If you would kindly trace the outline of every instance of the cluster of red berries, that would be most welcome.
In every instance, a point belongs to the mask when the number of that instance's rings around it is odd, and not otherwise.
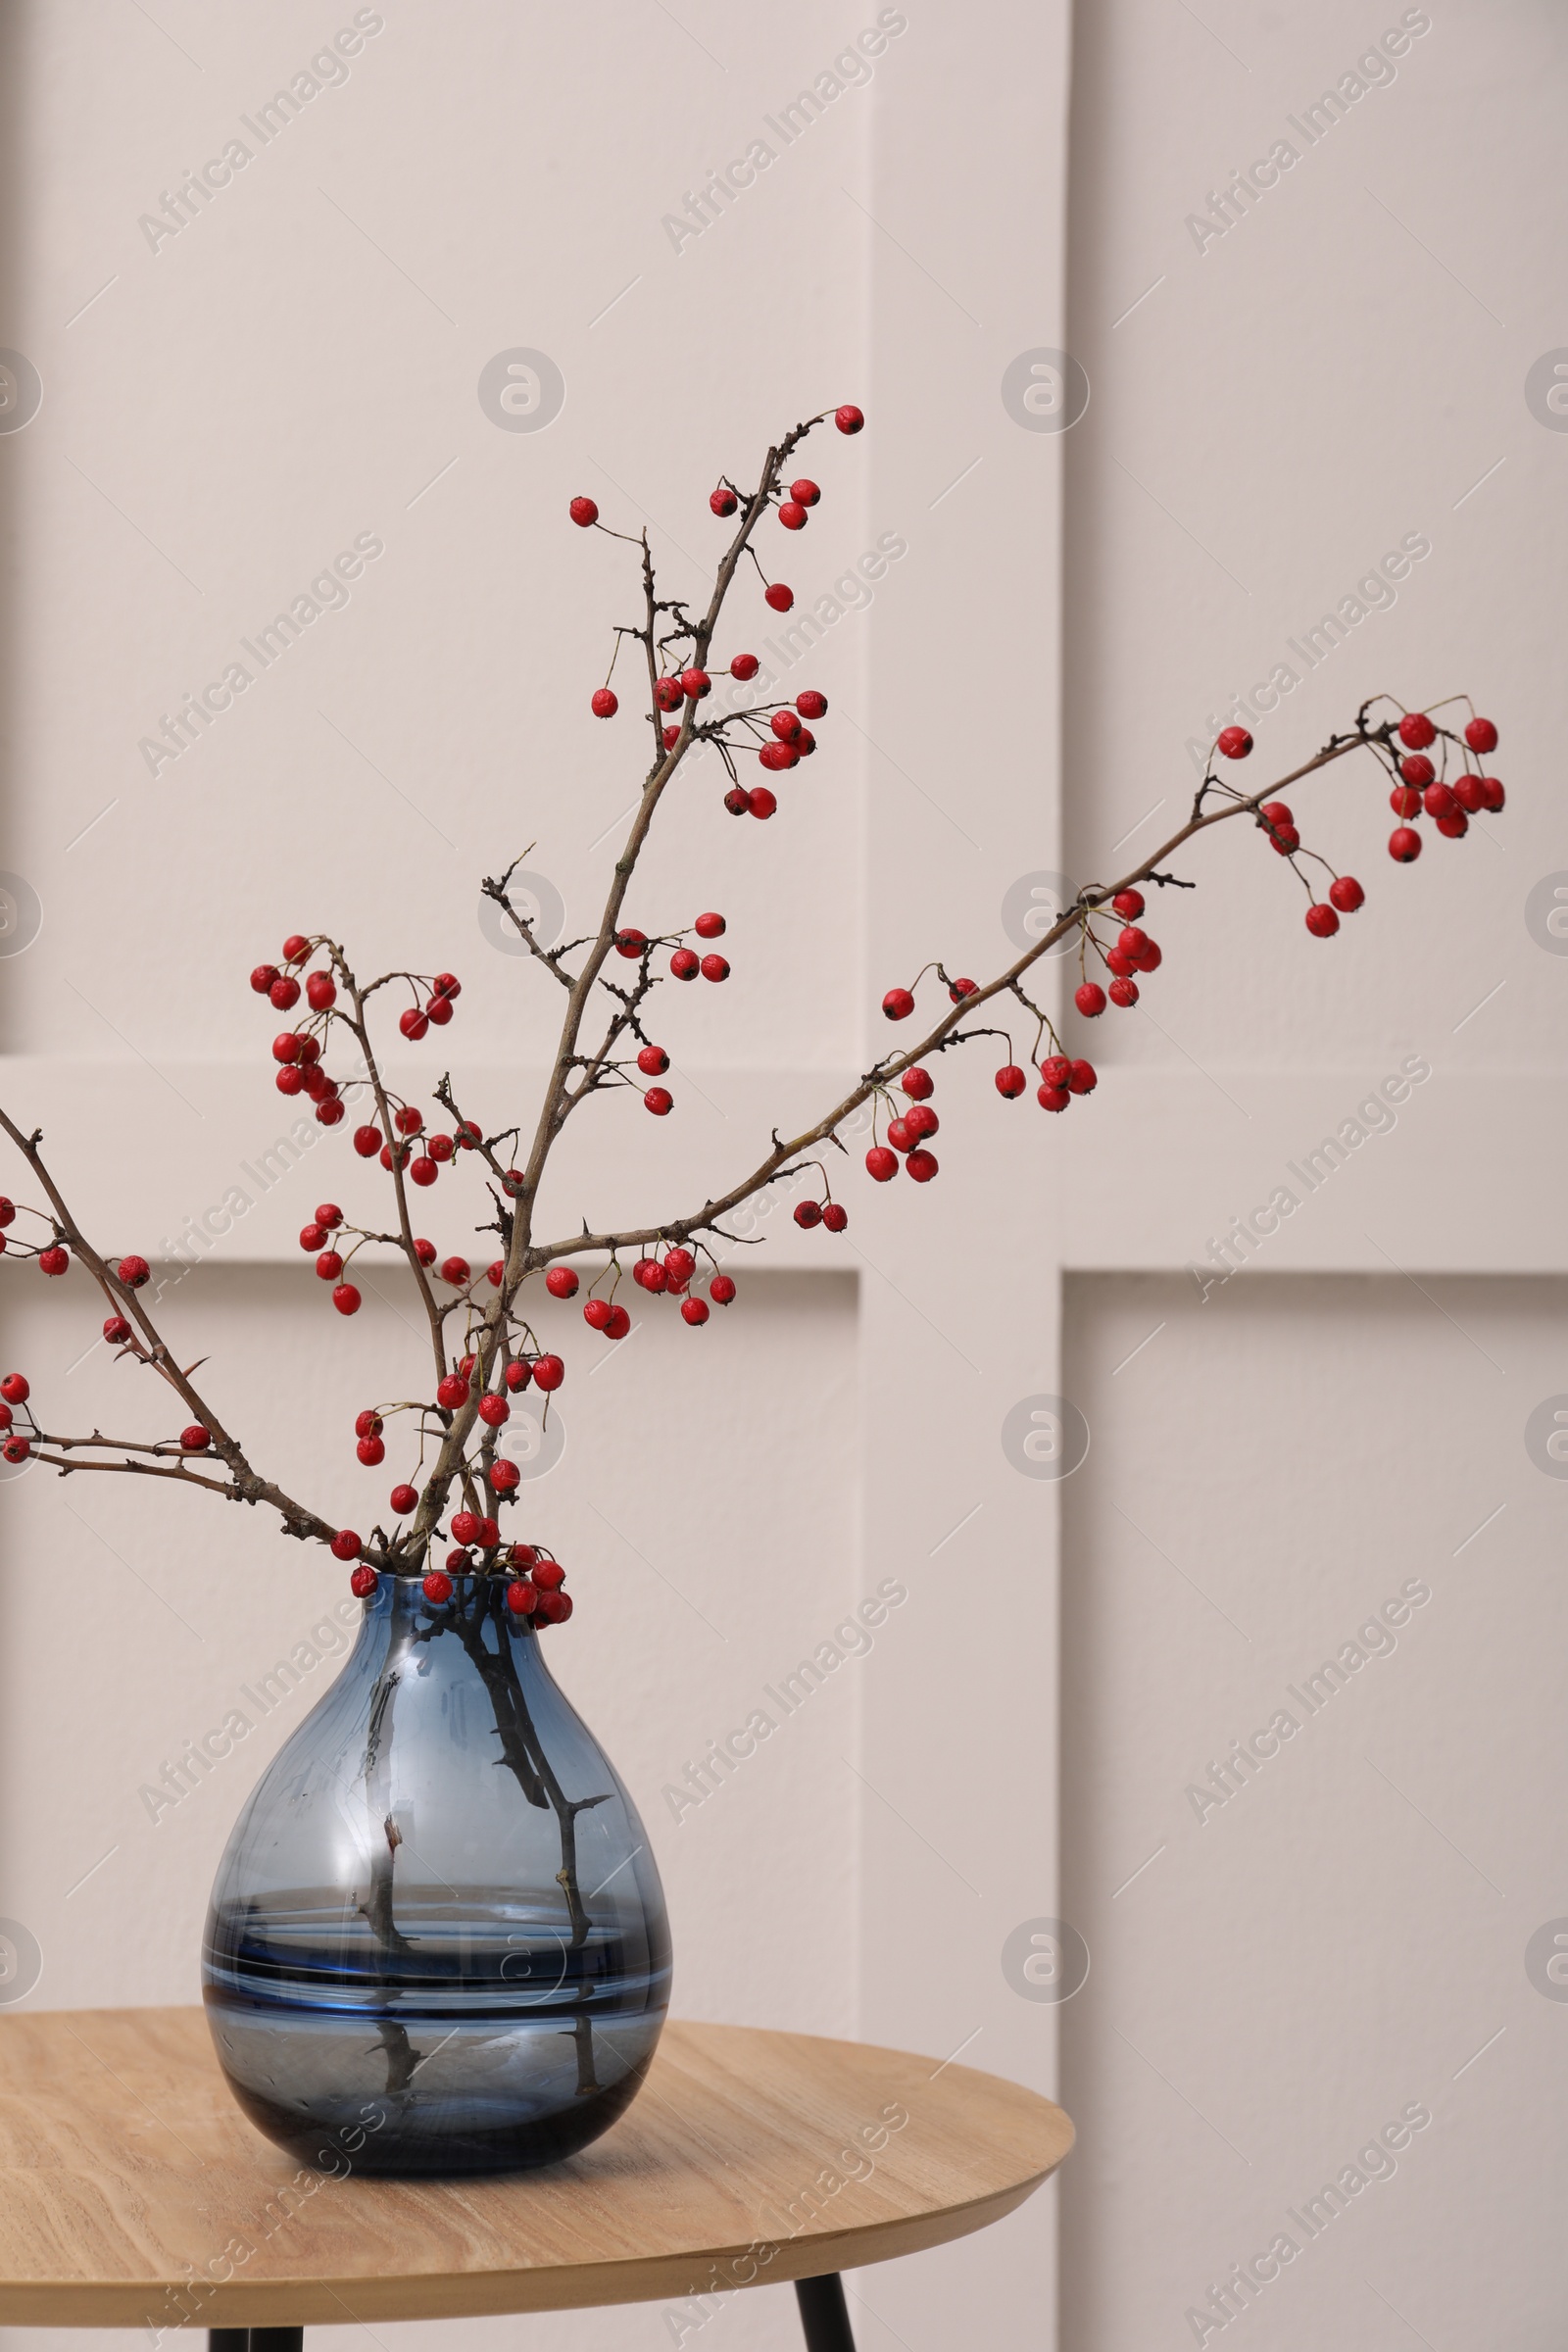
[[[38,1249],[35,1253],[41,1270],[48,1276],[61,1276],[67,1272],[71,1261],[68,1250],[57,1240]],[[8,1245],[5,1229],[13,1223],[18,1212],[16,1203],[8,1198],[0,1197],[0,1252],[4,1252]]]
[[[1506,795],[1500,780],[1466,766],[1450,781],[1441,777],[1427,754],[1438,732],[1425,712],[1408,712],[1396,729],[1403,753],[1398,761],[1399,780],[1390,793],[1391,808],[1401,820],[1390,837],[1389,853],[1397,862],[1410,863],[1421,854],[1422,838],[1413,826],[1422,812],[1433,817],[1438,833],[1456,840],[1466,834],[1472,814],[1502,811]],[[1492,755],[1499,739],[1495,725],[1487,718],[1472,717],[1463,730],[1467,751],[1479,759]]]
[[[771,771],[785,771],[815,751],[815,740],[806,722],[826,715],[826,698],[811,690],[771,713],[745,714],[743,725],[769,716],[768,734],[759,750],[760,761]],[[654,687],[654,704],[663,719],[660,737],[666,752],[675,748],[698,704],[711,694],[712,678],[704,668],[694,665],[657,677]],[[787,493],[769,493],[783,527],[795,533],[805,528],[821,496],[819,484],[804,475],[788,484]],[[729,812],[766,819],[777,811],[777,797],[767,785],[747,789],[737,782],[723,797]],[[733,517],[741,506],[741,494],[726,477],[710,495],[710,512],[722,520]],[[586,530],[600,523],[600,508],[593,498],[581,494],[568,501],[571,521]],[[620,702],[608,678],[589,698],[593,714],[606,720],[616,715]],[[782,581],[768,581],[763,573],[765,604],[780,614],[793,609],[794,591]],[[846,403],[835,411],[834,420],[839,432],[853,436],[863,429],[865,419],[860,408]],[[739,654],[729,665],[731,677],[743,683],[756,677],[761,664],[754,654]]]
[[[900,1083],[910,1107],[889,1120],[886,1145],[874,1145],[865,1154],[865,1166],[873,1181],[885,1184],[898,1174],[901,1161],[909,1177],[918,1183],[928,1182],[939,1173],[939,1161],[926,1147],[927,1140],[939,1131],[940,1119],[928,1102],[934,1090],[934,1080],[926,1069],[916,1066],[906,1071]]]
[[[821,1202],[808,1199],[797,1202],[793,1211],[794,1222],[804,1230],[810,1230],[820,1226],[837,1235],[847,1229],[849,1219],[847,1210],[829,1197]]]
[[[680,1299],[682,1320],[697,1328],[710,1319],[710,1303],[690,1294],[690,1286],[699,1269],[696,1254],[682,1244],[667,1247],[662,1257],[647,1253],[633,1263],[632,1280],[649,1296],[666,1295]],[[583,1307],[584,1322],[608,1340],[619,1341],[632,1329],[628,1311],[611,1298],[590,1295]],[[563,1301],[575,1298],[580,1286],[578,1274],[568,1265],[556,1265],[546,1274],[546,1287],[552,1297]],[[710,1298],[716,1305],[727,1306],[739,1295],[732,1277],[716,1272],[709,1283]]]
[[[1140,993],[1134,973],[1149,975],[1158,969],[1163,959],[1161,948],[1139,923],[1147,905],[1142,893],[1131,888],[1116,894],[1109,905],[1123,925],[1113,946],[1106,950],[1089,923],[1084,930],[1085,945],[1093,945],[1100,953],[1110,976],[1108,989],[1085,978],[1073,994],[1078,1012],[1089,1019],[1101,1016],[1108,1004],[1127,1009],[1138,1004]]]
[[[466,1510],[455,1515],[451,1530],[460,1546],[449,1553],[446,1569],[431,1569],[420,1580],[423,1596],[434,1606],[443,1606],[453,1597],[456,1576],[507,1574],[506,1601],[511,1614],[540,1624],[564,1622],[573,1612],[572,1598],[564,1589],[566,1570],[541,1547],[526,1544],[513,1544],[502,1556],[481,1567],[467,1546],[476,1543],[493,1551],[501,1543],[494,1522]],[[364,1600],[374,1595],[380,1583],[379,1572],[368,1563],[354,1568],[350,1581],[352,1593]],[[355,1559],[362,1545],[358,1534],[344,1529],[333,1540],[330,1547],[335,1556],[345,1561]]]
[[[280,964],[264,963],[251,970],[250,986],[278,1011],[292,1011],[303,995],[311,1013],[322,1017],[322,1037],[306,1027],[279,1033],[272,1042],[272,1058],[278,1065],[275,1078],[276,1089],[289,1098],[303,1093],[313,1102],[318,1122],[327,1127],[338,1124],[345,1115],[339,1083],[329,1076],[322,1061],[322,1040],[337,994],[336,984],[329,970],[319,969],[300,977],[318,943],[296,933],[283,942]]]
[[[1365,895],[1360,883],[1348,874],[1332,878],[1326,903],[1312,896],[1303,919],[1311,935],[1325,939],[1339,932],[1341,914],[1356,911],[1364,903]],[[1293,858],[1301,846],[1292,809],[1281,800],[1260,804],[1256,820],[1277,855]],[[1220,731],[1214,747],[1227,759],[1238,760],[1250,756],[1254,742],[1249,730],[1233,724]]]
[[[427,983],[428,993],[421,1004],[418,993],[420,983],[410,981],[415,990],[415,1002],[400,1015],[399,1026],[402,1035],[411,1042],[419,1042],[427,1035],[431,1026],[446,1026],[453,1017],[456,998],[461,994],[461,984],[455,975],[443,971]]]
[[[24,1432],[15,1428],[15,1411],[25,1404],[30,1395],[30,1384],[24,1375],[14,1371],[0,1381],[0,1432],[5,1433],[0,1454],[7,1463],[18,1464],[29,1459],[36,1431]]]

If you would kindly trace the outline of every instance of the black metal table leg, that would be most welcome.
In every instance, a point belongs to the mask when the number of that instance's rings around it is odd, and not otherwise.
[[[248,2352],[250,2330],[243,2328],[213,2328],[208,2331],[209,2352]]]
[[[797,2279],[796,2289],[808,2352],[855,2352],[842,2278],[836,2274]]]
[[[291,2328],[256,2328],[249,2330],[249,2352],[303,2352],[303,2327]]]

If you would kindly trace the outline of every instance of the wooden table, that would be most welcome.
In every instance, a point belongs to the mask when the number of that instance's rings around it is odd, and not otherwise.
[[[1029,2090],[962,2066],[858,2044],[731,2027],[668,2024],[644,2090],[611,2132],[573,2159],[532,2173],[443,2180],[356,2179],[345,2156],[339,2174],[302,2171],[245,2122],[223,2083],[197,2008],[39,2013],[0,2019],[0,2324],[211,2329],[215,2351],[298,2352],[303,2325],[469,2316],[718,2295],[772,2281],[796,2281],[809,2352],[854,2352],[838,2271],[910,2253],[982,2229],[1018,2206],[1069,2152],[1073,2130],[1062,2111]]]

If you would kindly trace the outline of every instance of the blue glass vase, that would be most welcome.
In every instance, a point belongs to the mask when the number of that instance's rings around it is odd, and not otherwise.
[[[439,2175],[529,2168],[567,2156],[603,2132],[631,2101],[649,2066],[668,2004],[671,1955],[662,1886],[640,1820],[612,1766],[552,1679],[530,1622],[508,1611],[502,1578],[459,1578],[447,1603],[428,1603],[417,1578],[382,1575],[341,1675],[281,1749],[251,1796],[226,1846],[212,1895],[203,1955],[204,1999],[219,2060],[237,2101],[260,2130],[306,2164],[340,2172]]]

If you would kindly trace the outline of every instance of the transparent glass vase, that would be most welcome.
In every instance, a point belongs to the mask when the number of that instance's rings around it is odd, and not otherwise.
[[[612,1766],[552,1679],[529,1620],[511,1615],[500,1578],[459,1578],[449,1602],[427,1603],[418,1579],[382,1576],[342,1673],[266,1771],[232,1833],[214,1886],[203,1954],[204,1999],[219,2059],[237,2101],[259,2129],[306,2164],[340,2172],[441,2175],[529,2168],[567,2156],[603,2132],[631,2101],[649,2066],[668,2004],[671,1954],[662,1886],[641,1822]]]

